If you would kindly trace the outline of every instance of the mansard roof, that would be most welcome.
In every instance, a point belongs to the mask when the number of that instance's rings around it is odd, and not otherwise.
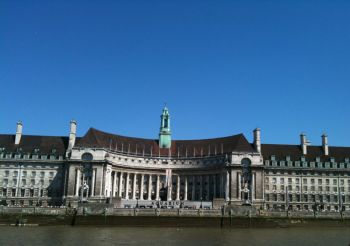
[[[135,138],[131,137],[122,136],[104,132],[93,128],[90,128],[86,134],[77,142],[76,147],[106,148],[117,151],[140,155],[167,156],[191,157],[212,155],[219,154],[223,154],[231,152],[256,152],[252,145],[246,139],[243,134],[240,134],[221,138],[194,140],[172,140],[171,149],[159,148],[158,140],[152,139]]]
[[[55,154],[60,155],[64,155],[68,145],[68,137],[52,136],[44,136],[26,135],[22,135],[19,145],[15,145],[15,135],[4,134],[0,134],[0,148],[4,148],[4,151],[8,153],[13,153],[17,152],[22,153],[33,153],[35,149],[38,149],[38,154],[52,154],[54,149]]]
[[[329,155],[325,156],[323,151],[322,146],[307,146],[307,154],[304,156],[300,145],[294,145],[272,144],[262,144],[262,153],[264,160],[270,160],[271,156],[275,156],[276,160],[285,160],[288,155],[292,161],[296,161],[301,160],[301,157],[305,157],[306,161],[315,161],[318,156],[322,162],[328,161],[333,158],[338,162],[344,162],[345,158],[350,158],[350,147],[335,147],[329,146]]]

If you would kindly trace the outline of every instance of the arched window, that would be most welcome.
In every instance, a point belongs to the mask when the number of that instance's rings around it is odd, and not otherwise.
[[[84,161],[92,161],[93,159],[93,155],[90,153],[85,153],[83,154],[81,159]]]

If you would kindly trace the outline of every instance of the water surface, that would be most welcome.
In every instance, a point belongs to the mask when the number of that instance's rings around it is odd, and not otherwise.
[[[155,246],[174,245],[178,246],[195,245],[205,246],[208,245],[282,245],[286,246],[293,245],[301,246],[304,245],[350,245],[350,228],[346,228],[342,227],[338,228],[333,227],[329,228],[291,228],[247,229],[228,229],[206,228],[152,228],[130,227],[126,228],[114,227],[74,227],[64,226],[30,227],[12,227],[2,226],[0,229],[0,245],[34,245],[38,246],[47,245],[78,245],[82,246],[89,245],[150,245]]]

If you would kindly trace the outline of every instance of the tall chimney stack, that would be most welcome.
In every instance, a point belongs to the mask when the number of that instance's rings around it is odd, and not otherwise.
[[[303,132],[300,136],[301,146],[303,155],[306,155],[307,153],[307,143],[306,136]]]
[[[260,128],[256,128],[256,130],[255,128],[253,132],[254,138],[254,146],[256,150],[260,153],[261,153],[261,136],[260,134],[261,132]]]
[[[321,137],[322,137],[322,144],[324,155],[328,156],[329,154],[328,140],[328,136],[324,133]]]
[[[69,141],[68,150],[70,150],[74,147],[76,138],[76,132],[77,124],[75,120],[71,120],[70,125]]]
[[[18,121],[17,124],[16,130],[15,141],[15,145],[19,145],[21,139],[23,126],[21,121]]]

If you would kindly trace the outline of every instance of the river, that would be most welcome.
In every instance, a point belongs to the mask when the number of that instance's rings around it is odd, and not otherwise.
[[[127,228],[113,227],[80,227],[58,226],[36,227],[12,227],[2,226],[0,229],[0,245],[34,245],[38,246],[47,245],[77,245],[81,246],[90,245],[142,245],[163,246],[172,245],[176,246],[197,245],[201,246],[212,245],[279,245],[287,246],[294,245],[300,246],[305,245],[350,245],[350,228],[338,227],[322,228],[279,228],[257,229],[228,229],[206,228],[151,228],[131,227]]]

